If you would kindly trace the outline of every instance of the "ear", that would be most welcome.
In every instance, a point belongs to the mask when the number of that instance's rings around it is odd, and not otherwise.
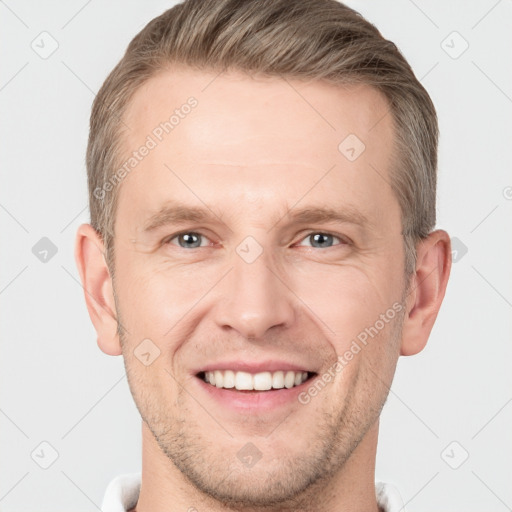
[[[452,261],[450,236],[443,230],[436,230],[430,234],[418,244],[416,270],[411,280],[406,301],[406,315],[403,326],[402,334],[401,355],[414,355],[421,351],[425,346],[435,321],[445,294]]]
[[[120,341],[117,332],[117,317],[111,276],[104,255],[104,245],[102,239],[93,227],[88,224],[82,224],[77,231],[75,246],[75,258],[83,288],[88,312],[97,333],[97,343],[101,350],[109,355],[118,355],[122,353]]]

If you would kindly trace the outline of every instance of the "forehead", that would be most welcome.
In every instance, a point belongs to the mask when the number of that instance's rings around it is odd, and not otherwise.
[[[318,80],[302,81],[284,78],[245,74],[237,71],[218,73],[178,68],[161,72],[138,89],[134,95],[125,115],[125,120],[129,126],[128,138],[134,143],[141,137],[151,132],[161,123],[167,120],[192,97],[198,102],[187,122],[174,125],[172,136],[166,138],[169,142],[180,135],[187,138],[188,145],[177,150],[199,151],[211,155],[221,153],[224,146],[235,146],[238,140],[249,137],[271,140],[274,135],[302,138],[309,137],[316,145],[322,137],[326,146],[337,148],[337,144],[348,131],[373,144],[379,141],[387,143],[392,131],[392,118],[388,114],[388,104],[383,94],[375,88],[362,84],[333,85]],[[254,140],[255,152],[265,148],[258,140]],[[276,146],[272,145],[272,157],[276,152]],[[282,151],[291,149],[287,144]],[[241,157],[248,159],[245,152]]]
[[[145,210],[158,210],[159,206],[177,195],[184,201],[192,194],[210,203],[244,199],[244,203],[274,205],[286,209],[306,193],[310,200],[320,199],[332,205],[339,201],[358,205],[369,214],[379,215],[378,207],[394,201],[390,187],[389,169],[393,142],[393,126],[386,99],[379,91],[366,85],[337,86],[318,81],[301,81],[276,77],[249,76],[240,72],[213,73],[182,68],[163,71],[148,81],[134,94],[124,119],[129,128],[124,138],[126,157],[151,139],[155,145],[122,183],[119,203],[126,202]],[[283,202],[276,204],[276,193]]]

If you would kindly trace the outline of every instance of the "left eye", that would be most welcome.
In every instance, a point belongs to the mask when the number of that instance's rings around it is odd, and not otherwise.
[[[310,240],[310,246],[317,248],[327,248],[336,245],[332,242],[335,240],[342,242],[340,238],[331,234],[327,233],[317,232],[319,233],[312,233],[302,240]]]

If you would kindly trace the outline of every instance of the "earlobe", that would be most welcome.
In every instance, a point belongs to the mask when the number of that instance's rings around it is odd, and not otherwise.
[[[418,244],[417,251],[417,262],[415,275],[412,277],[411,284],[406,301],[407,309],[402,331],[401,355],[414,355],[421,351],[425,346],[435,321],[445,294],[451,267],[451,245],[448,233],[442,230],[436,230]]]
[[[104,245],[102,239],[93,227],[88,224],[82,224],[77,231],[75,246],[75,259],[84,291],[85,299],[89,315],[97,333],[98,345],[102,351],[109,355],[118,355],[122,353],[117,327],[117,317],[113,291],[112,280],[104,255]]]

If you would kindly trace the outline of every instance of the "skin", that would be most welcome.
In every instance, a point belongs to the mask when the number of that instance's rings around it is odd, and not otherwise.
[[[123,355],[132,394],[142,417],[143,454],[142,485],[136,511],[231,510],[377,511],[374,476],[379,414],[387,396],[399,355],[413,355],[424,348],[443,299],[451,266],[449,235],[441,229],[433,232],[417,246],[417,268],[406,289],[400,207],[388,182],[394,129],[384,96],[369,86],[337,87],[323,83],[248,76],[237,72],[213,74],[180,68],[158,74],[136,92],[124,120],[130,129],[123,140],[128,154],[145,142],[147,135],[192,95],[199,103],[121,183],[115,226],[115,279],[105,264],[103,241],[89,224],[82,225],[77,232],[76,257],[90,315],[96,329],[100,348],[109,355]],[[307,405],[295,401],[261,414],[242,414],[209,399],[192,370],[221,359],[261,360],[277,359],[304,364],[321,377],[349,348],[353,340],[397,302],[404,307]],[[210,220],[163,225],[150,233],[143,231],[150,217],[172,199],[190,207],[209,207]],[[336,221],[292,224],[291,213],[306,206],[358,211],[368,219],[364,225]],[[365,143],[366,150],[352,163],[337,148],[348,134],[355,134]],[[246,263],[235,250],[247,236],[253,237],[264,251],[253,263]],[[142,340],[150,338],[161,354],[147,367],[133,353]],[[236,455],[248,442],[256,446],[262,458],[250,468],[243,464]],[[184,232],[203,234],[200,247],[192,248],[174,235]],[[330,233],[326,246],[316,246],[309,234]]]

